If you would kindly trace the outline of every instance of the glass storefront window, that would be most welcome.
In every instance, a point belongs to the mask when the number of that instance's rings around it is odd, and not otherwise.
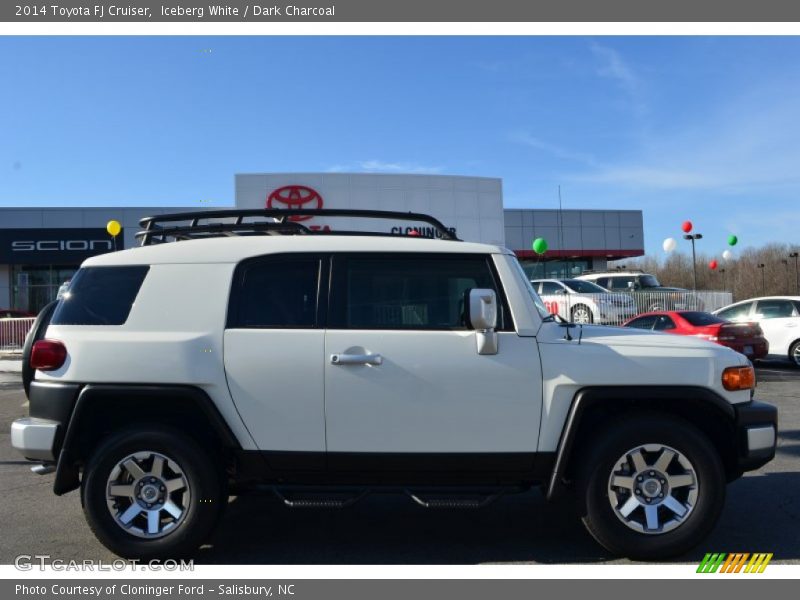
[[[38,265],[34,266],[18,265],[11,265],[12,308],[30,312],[36,314],[48,303],[56,299],[58,290],[61,284],[71,279],[78,267],[59,265]]]

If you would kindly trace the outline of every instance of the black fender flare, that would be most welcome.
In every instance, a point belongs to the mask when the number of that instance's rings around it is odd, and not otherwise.
[[[574,396],[562,430],[552,471],[545,492],[547,500],[556,500],[565,489],[562,479],[566,472],[571,453],[576,441],[576,436],[583,417],[587,410],[599,403],[619,401],[635,401],[644,407],[653,402],[682,398],[692,402],[701,402],[717,410],[722,417],[733,423],[737,415],[734,407],[712,390],[697,386],[603,386],[582,388]]]
[[[178,399],[188,401],[198,408],[224,447],[236,449],[241,449],[240,443],[212,400],[206,392],[194,386],[165,384],[159,385],[114,384],[86,384],[79,393],[58,455],[53,491],[58,496],[80,487],[79,469],[76,462],[79,458],[76,451],[82,421],[91,411],[96,402],[106,400],[110,398],[134,400],[144,398],[168,401]]]

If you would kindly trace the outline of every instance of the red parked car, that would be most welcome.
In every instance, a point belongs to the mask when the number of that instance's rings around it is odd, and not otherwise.
[[[764,358],[768,353],[769,345],[758,323],[742,322],[733,323],[706,312],[694,311],[657,311],[640,315],[625,322],[623,326],[675,334],[695,336],[729,347],[753,360]]]

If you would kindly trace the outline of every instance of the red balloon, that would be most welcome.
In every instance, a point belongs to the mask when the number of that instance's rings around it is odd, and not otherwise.
[[[688,221],[684,221],[681,227],[684,232],[687,233],[691,232],[693,228],[693,226],[692,222],[687,220]]]
[[[712,270],[716,270],[718,266],[718,261],[715,259],[714,259],[709,262],[709,268]]]

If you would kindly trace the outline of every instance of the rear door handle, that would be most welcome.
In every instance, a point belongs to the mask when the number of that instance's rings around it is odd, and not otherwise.
[[[382,356],[379,354],[332,354],[330,358],[331,364],[336,365],[370,365],[377,366],[382,364],[383,360]]]

